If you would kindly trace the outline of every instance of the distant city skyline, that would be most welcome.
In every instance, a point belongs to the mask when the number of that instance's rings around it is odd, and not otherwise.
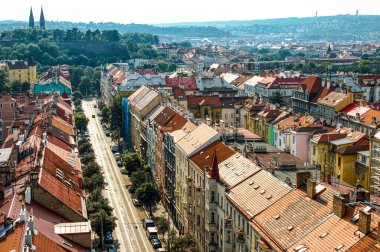
[[[257,2],[252,0],[220,1],[216,2],[212,1],[192,0],[186,4],[169,0],[154,1],[150,0],[140,1],[128,1],[122,0],[104,1],[94,0],[90,2],[79,0],[66,0],[58,5],[56,1],[40,0],[13,0],[13,1],[2,4],[0,10],[0,16],[2,20],[9,20],[28,21],[30,7],[33,7],[34,16],[39,16],[41,6],[43,6],[46,20],[51,21],[92,22],[105,22],[155,24],[190,22],[220,21],[265,19],[295,17],[313,17],[318,11],[318,16],[326,16],[344,14],[350,14],[355,15],[357,9],[360,15],[380,15],[380,1],[376,0],[345,0],[344,2],[340,0],[290,0],[286,1],[274,0],[269,0]]]

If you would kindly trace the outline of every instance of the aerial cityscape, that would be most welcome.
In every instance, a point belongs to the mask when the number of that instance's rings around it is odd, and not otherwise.
[[[314,0],[307,4],[299,0],[259,2],[205,3],[196,0],[187,8],[159,2],[127,3],[117,0],[112,3],[67,0],[67,4],[61,7],[46,0],[17,1],[2,4],[0,26],[0,252],[94,252],[99,251],[120,252],[231,252],[380,251],[380,22],[379,3],[348,0],[344,7],[339,0],[331,0],[328,6]]]

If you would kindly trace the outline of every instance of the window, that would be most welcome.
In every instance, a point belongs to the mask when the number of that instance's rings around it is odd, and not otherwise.
[[[210,241],[213,245],[215,242],[215,233],[210,233]]]
[[[295,143],[295,136],[292,137],[293,143],[294,145]]]
[[[259,238],[255,236],[255,249],[258,250],[259,246],[258,239],[259,241]]]
[[[226,242],[229,243],[231,242],[231,231],[227,231],[226,238]]]
[[[204,111],[204,115],[207,116],[209,115],[208,108],[205,108]]]
[[[313,154],[315,157],[316,153],[316,146],[314,144],[313,149]]]
[[[211,223],[215,223],[215,213],[213,212],[211,212]]]
[[[361,156],[361,161],[362,163],[366,163],[366,157],[362,155]]]
[[[338,165],[340,168],[341,164],[341,157],[338,157]]]
[[[193,205],[189,204],[189,212],[191,215],[192,211],[192,206]]]
[[[200,225],[200,215],[197,215],[197,225]]]
[[[215,191],[211,191],[211,202],[215,202]]]

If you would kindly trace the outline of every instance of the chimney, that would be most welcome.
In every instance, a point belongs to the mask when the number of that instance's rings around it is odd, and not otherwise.
[[[350,198],[350,194],[348,193],[341,193],[340,196],[344,198],[344,201],[342,201],[346,204],[349,203]]]
[[[366,235],[370,232],[371,216],[371,214],[363,210],[360,210],[359,213],[359,220],[358,224],[359,230],[360,232]]]
[[[33,217],[34,216],[30,215],[28,220],[28,224],[27,224],[29,228],[33,233],[34,231],[34,226]]]
[[[345,215],[346,211],[346,207],[344,202],[345,200],[345,198],[340,195],[334,195],[333,198],[333,213],[339,217],[341,218]]]
[[[27,229],[25,235],[25,245],[26,245],[31,248],[33,246],[32,241],[32,232],[27,226]]]
[[[302,185],[306,185],[307,183],[307,181],[310,177],[310,172],[297,172],[296,175],[296,188],[298,188],[302,186]]]
[[[356,120],[359,120],[360,122],[360,113],[356,113]]]
[[[310,179],[310,177],[307,181],[307,197],[310,197],[308,198],[313,199],[315,197],[316,191],[316,180],[314,179]]]

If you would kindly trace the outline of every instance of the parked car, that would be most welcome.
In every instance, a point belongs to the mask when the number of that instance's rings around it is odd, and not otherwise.
[[[158,231],[156,227],[154,226],[152,227],[147,227],[147,235],[150,240],[153,239],[158,239]]]
[[[122,166],[122,162],[121,161],[117,161],[117,164],[120,168]]]
[[[122,175],[123,174],[127,174],[127,171],[125,167],[122,167],[121,170]]]
[[[105,131],[105,134],[108,138],[110,136],[110,132],[107,128]]]
[[[97,105],[95,103],[93,107],[96,108],[97,108]]]
[[[108,252],[117,252],[117,250],[115,246],[116,245],[110,245],[108,248]]]
[[[152,238],[154,239],[151,239],[151,243],[152,243],[154,249],[161,248],[162,246],[160,240],[156,238]]]
[[[85,137],[89,137],[89,134],[86,130],[84,134]]]
[[[113,243],[113,237],[111,232],[110,232],[106,234],[104,239],[105,243],[109,244],[112,243]]]
[[[163,248],[159,248],[158,247],[157,252],[165,252],[167,251]]]
[[[110,146],[112,152],[117,153],[119,149],[119,146],[115,144],[114,144]],[[120,156],[120,153],[119,154]]]
[[[92,116],[92,118],[95,118],[96,117],[94,113]]]
[[[133,204],[136,206],[142,206],[141,202],[137,199],[132,199]]]
[[[143,220],[143,225],[144,229],[147,229],[149,227],[155,227],[154,220],[150,218],[147,218]]]

